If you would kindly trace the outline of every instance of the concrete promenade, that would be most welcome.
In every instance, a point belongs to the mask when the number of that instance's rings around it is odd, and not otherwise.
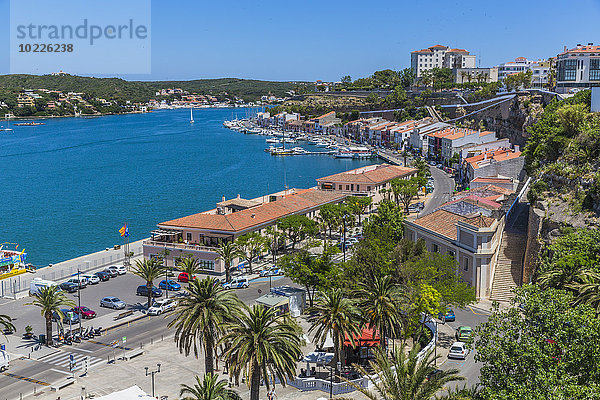
[[[61,281],[77,274],[78,269],[83,273],[101,269],[111,265],[122,263],[125,256],[122,244],[118,250],[113,247],[45,267],[37,269],[34,273],[27,273],[6,279],[0,281],[0,297],[14,299],[27,296],[29,291],[31,281],[35,278],[40,278],[55,281]],[[135,242],[131,242],[129,246],[130,252],[134,253],[133,258],[142,255],[142,241],[148,239],[143,239]]]

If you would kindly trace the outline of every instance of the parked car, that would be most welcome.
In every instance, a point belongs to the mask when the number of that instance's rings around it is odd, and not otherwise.
[[[58,312],[54,311],[52,314],[52,318],[55,322],[56,321],[62,320],[63,325],[70,324],[78,324],[79,322],[79,316],[71,310],[67,309],[60,309],[62,316],[59,316]]]
[[[117,270],[111,267],[107,267],[104,271],[105,273],[109,275],[110,278],[113,278],[118,276],[118,274]]]
[[[359,239],[355,237],[350,237],[346,239],[347,244],[348,243],[352,243],[352,245],[353,245],[359,242]]]
[[[186,283],[190,281],[190,275],[186,272],[181,272],[178,276],[177,280],[180,282]],[[192,275],[191,278],[192,280],[197,278],[195,277],[197,276]]]
[[[440,163],[439,163],[435,166],[439,169],[442,169],[443,167],[444,166]]]
[[[116,271],[118,275],[122,275],[126,274],[127,270],[124,265],[115,265],[108,267],[108,269],[112,269]]]
[[[110,279],[110,275],[106,272],[104,271],[101,271],[94,273],[94,276],[98,277],[101,282],[107,281]]]
[[[262,277],[266,277],[270,276],[272,268],[273,269],[277,267],[273,266],[268,268],[267,268],[260,271],[259,276]]]
[[[466,342],[472,337],[473,333],[473,331],[471,327],[467,326],[460,326],[457,330],[455,336],[458,341],[462,342]]]
[[[173,299],[163,299],[155,301],[152,305],[148,310],[148,315],[159,315],[172,309],[176,307],[178,303]]]
[[[139,285],[136,290],[136,294],[139,296],[148,296],[148,289],[146,285]],[[151,296],[154,297],[158,297],[162,296],[162,290],[156,287],[157,286],[152,286],[151,292]]]
[[[450,308],[447,308],[446,312],[445,313],[441,313],[441,311],[438,315],[438,319],[439,319],[445,322],[450,322],[455,321],[455,315],[454,311]]]
[[[116,309],[122,309],[126,307],[126,303],[114,296],[108,296],[101,299],[100,304],[101,307],[104,307]]]
[[[72,309],[72,311],[78,315],[79,315],[84,319],[90,319],[96,317],[96,312],[84,306],[79,306]]]
[[[273,267],[266,269],[260,272],[260,276],[265,277],[273,276],[284,275],[284,271],[283,268],[278,268],[280,267],[273,266]]]
[[[159,284],[159,288],[165,290],[174,291],[178,291],[181,289],[181,285],[178,283],[174,281],[169,279],[170,280],[162,280]]]
[[[79,285],[75,283],[69,282],[64,282],[59,285],[59,288],[64,291],[69,293],[73,293],[77,291],[79,287]]]
[[[86,278],[82,276],[80,277],[73,277],[66,281],[77,285],[82,289],[87,287],[88,282]]]
[[[246,277],[238,277],[233,279],[229,282],[223,283],[222,286],[226,289],[249,288],[249,279]]]
[[[97,284],[100,282],[100,278],[98,276],[94,275],[83,275],[83,277],[87,279],[88,283],[88,284],[92,285]]]
[[[448,354],[448,358],[453,358],[466,359],[466,358],[469,353],[469,349],[467,348],[465,343],[463,342],[457,341],[459,342],[456,342],[452,345]]]

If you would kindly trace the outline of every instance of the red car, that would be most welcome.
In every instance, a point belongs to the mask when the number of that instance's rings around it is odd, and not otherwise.
[[[189,274],[185,272],[181,272],[178,276],[177,280],[180,282],[184,282],[185,283],[189,282],[190,278],[189,279]],[[192,276],[192,280],[197,278],[194,276]]]
[[[95,317],[96,315],[95,311],[92,310],[84,306],[80,306],[82,307],[76,307],[72,309],[74,313],[80,315],[85,319],[90,319]]]

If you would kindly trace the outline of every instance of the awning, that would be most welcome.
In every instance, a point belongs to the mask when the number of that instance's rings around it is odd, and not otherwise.
[[[366,327],[368,328],[363,328],[361,333],[359,337],[353,335],[355,347],[365,346],[372,347],[380,344],[380,336],[378,330],[375,330],[375,335],[373,335],[373,329]],[[344,346],[353,346],[348,336],[347,335],[344,341]]]
[[[308,363],[310,363],[322,365],[328,364],[331,362],[335,355],[334,353],[318,352],[312,352],[304,356],[302,361]]]
[[[151,234],[157,236],[175,236],[183,233],[183,231],[179,230],[163,229],[162,228],[151,231]]]

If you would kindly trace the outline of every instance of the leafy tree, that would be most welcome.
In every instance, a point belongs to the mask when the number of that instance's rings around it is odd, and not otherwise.
[[[231,282],[231,269],[233,261],[237,258],[242,256],[242,252],[236,243],[231,241],[223,241],[216,250],[216,251],[219,256],[223,261],[226,274],[226,282]]]
[[[404,228],[403,224],[404,218],[402,211],[397,205],[390,201],[383,200],[378,203],[377,213],[371,215],[368,222],[364,224],[364,232],[366,236],[385,238],[393,243],[397,243],[403,236],[404,232]]]
[[[436,370],[435,361],[430,350],[422,359],[417,355],[420,349],[417,344],[407,353],[404,347],[395,348],[390,358],[382,348],[374,348],[375,359],[369,361],[369,371],[365,367],[356,365],[355,368],[364,376],[368,376],[374,373],[380,377],[373,381],[374,391],[351,382],[349,383],[371,400],[430,400],[450,382],[465,380],[458,373],[458,369],[448,369],[432,374]]]
[[[265,229],[265,240],[267,246],[271,252],[274,264],[276,262],[277,254],[278,249],[283,245],[284,239],[284,234],[278,231],[276,226],[270,226]]]
[[[331,255],[338,249],[331,247],[324,249],[322,254],[316,256],[304,250],[282,257],[280,264],[285,270],[286,276],[296,283],[305,287],[308,297],[310,307],[312,308],[316,290],[322,290],[328,287],[335,286],[339,274],[339,270],[334,262],[332,262]]]
[[[597,397],[600,386],[600,347],[592,345],[600,341],[600,321],[592,308],[586,305],[572,306],[572,295],[564,291],[553,289],[543,290],[533,284],[516,289],[516,294],[511,307],[501,311],[496,304],[488,321],[476,328],[475,350],[475,360],[483,363],[480,378],[483,387],[482,394],[485,399],[508,399],[512,398],[527,399],[561,398],[587,398],[572,395],[576,393],[595,392]]]
[[[202,280],[193,280],[188,288],[189,296],[180,298],[177,306],[169,313],[176,316],[168,325],[169,328],[175,327],[175,340],[182,354],[189,355],[192,350],[197,359],[200,345],[203,349],[205,356],[205,373],[211,373],[214,369],[214,350],[220,336],[224,334],[225,324],[240,313],[240,301],[234,293],[223,288],[218,279],[208,277]]]
[[[52,333],[52,321],[53,313],[56,313],[59,317],[61,321],[65,317],[60,309],[66,307],[70,308],[75,307],[75,303],[70,299],[56,286],[51,286],[47,287],[39,288],[38,292],[34,294],[34,299],[31,303],[27,303],[24,305],[33,305],[40,308],[41,315],[44,317],[46,326],[46,343],[49,347],[53,344]]]
[[[267,372],[273,377],[277,377],[284,386],[286,381],[294,377],[296,370],[296,364],[301,354],[301,330],[295,322],[287,315],[277,316],[275,309],[254,304],[251,309],[244,305],[244,312],[234,315],[233,321],[227,324],[226,328],[228,333],[219,342],[226,345],[224,356],[230,366],[230,373],[238,379],[242,372],[250,388],[250,400],[258,400],[261,382],[261,377],[269,391],[271,383]]]
[[[181,384],[180,399],[185,400],[242,400],[242,397],[235,391],[228,388],[228,381],[224,379],[219,381],[217,374],[207,373],[201,382],[199,377],[195,375],[195,383],[192,387],[185,384]]]
[[[361,330],[361,320],[360,313],[353,301],[345,297],[343,293],[340,289],[335,289],[319,292],[314,306],[309,308],[310,313],[308,320],[311,324],[308,332],[311,334],[314,332],[314,339],[321,348],[330,333],[333,340],[336,360],[340,362],[344,363],[342,350],[346,336],[354,346],[354,339],[360,336]]]
[[[418,193],[419,187],[417,181],[413,178],[408,180],[396,178],[390,181],[393,193],[395,198],[396,204],[402,203],[404,207],[406,212],[408,213],[408,208],[412,200]]]
[[[385,69],[387,70],[375,71],[372,77],[374,84],[378,87],[384,88],[388,88],[395,87],[399,82],[399,77],[397,72],[390,69]]]
[[[277,223],[278,228],[285,233],[287,237],[292,243],[292,250],[294,250],[297,243],[305,239],[310,235],[314,235],[317,231],[317,222],[304,215],[292,215],[281,219]]]
[[[350,75],[346,75],[341,78],[341,81],[342,83],[345,87],[351,84],[352,83],[352,79]]]
[[[400,85],[404,88],[407,88],[413,85],[415,81],[416,77],[413,69],[411,68],[406,68],[398,72]]]
[[[252,261],[266,250],[266,242],[264,237],[257,232],[252,232],[237,238],[235,244],[239,250],[240,254],[248,264],[248,268],[251,275],[253,273],[252,266]]]
[[[343,204],[333,204],[329,203],[322,206],[319,211],[319,218],[326,227],[329,232],[329,238],[332,239],[332,231],[336,229],[340,225],[343,212]]]
[[[147,308],[149,309],[152,304],[152,295],[153,281],[159,277],[164,270],[164,266],[161,265],[158,258],[152,258],[150,259],[136,260],[136,265],[133,267],[132,272],[135,275],[141,278],[145,281],[147,290]]]
[[[372,206],[372,197],[364,197],[350,196],[346,199],[346,203],[349,211],[353,214],[358,217],[359,225],[362,223],[361,219],[363,214],[368,210],[368,208]]]
[[[376,93],[371,93],[365,98],[365,102],[369,104],[374,105],[380,103],[381,100],[379,95]]]
[[[455,152],[452,156],[448,161],[449,164],[452,165],[459,164],[460,160],[460,156],[459,154]]]

